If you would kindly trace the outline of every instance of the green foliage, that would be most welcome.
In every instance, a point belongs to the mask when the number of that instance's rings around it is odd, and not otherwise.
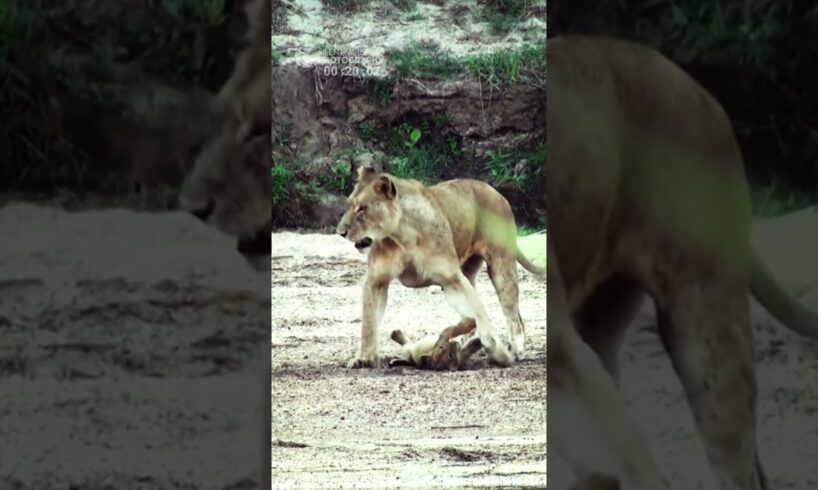
[[[410,21],[414,21],[423,19],[423,15],[419,10],[415,9],[410,12],[406,15],[405,20]]]
[[[271,188],[272,204],[275,205],[289,198],[289,193],[288,188],[292,183],[294,178],[294,174],[282,164],[278,163],[273,165],[271,172]]]
[[[331,11],[340,12],[354,12],[359,11],[371,2],[368,0],[321,0],[324,7]]]
[[[455,137],[443,138],[441,128],[449,122],[448,115],[440,114],[420,121],[415,126],[408,123],[377,125],[369,122],[362,131],[368,139],[381,145],[386,156],[385,163],[386,170],[402,178],[413,179],[428,183],[436,181],[446,169],[458,161],[462,154],[462,148]]]
[[[28,89],[29,80],[22,69],[22,64],[31,62],[27,59],[15,59],[15,54],[25,53],[31,54],[32,48],[29,44],[33,38],[46,36],[45,23],[46,18],[44,13],[33,9],[20,0],[2,0],[0,4],[0,103],[8,103],[15,98],[29,99],[30,95]]]
[[[375,133],[375,125],[372,121],[367,121],[362,123],[360,127],[361,129],[361,134],[364,138],[364,139],[368,140],[372,139]]]
[[[734,59],[777,75],[785,71],[812,70],[818,51],[816,32],[818,25],[818,7],[814,3],[770,0],[724,0],[703,2],[699,0],[669,0],[648,3],[588,0],[578,0],[568,10],[573,10],[575,17],[581,10],[584,22],[590,21],[605,25],[605,30],[608,34],[634,39],[653,39],[652,44],[671,52],[675,50],[685,58],[697,59],[708,53],[719,52],[725,54],[727,59]],[[582,25],[567,25],[568,30],[586,30]]]
[[[293,123],[290,121],[278,121],[276,125],[276,132],[274,144],[278,146],[285,146],[289,144],[290,140]]]
[[[320,179],[319,186],[326,191],[340,195],[347,195],[351,193],[353,181],[352,180],[353,165],[352,163],[357,155],[362,151],[359,148],[351,147],[338,152],[335,156],[335,160],[330,167],[330,171]]]
[[[490,34],[498,35],[504,35],[511,31],[524,17],[527,10],[535,1],[530,0],[481,0],[482,7],[478,12],[478,20],[488,22]]]
[[[282,56],[280,52],[279,52],[275,43],[272,43],[271,48],[271,63],[273,67],[280,65],[280,63]]]
[[[414,147],[420,138],[421,136],[421,132],[420,130],[416,128],[412,128],[409,135],[409,141],[405,142],[405,145],[409,147]]]
[[[400,178],[414,179],[427,183],[434,179],[441,161],[441,157],[435,149],[427,145],[418,145],[422,134],[419,128],[409,127],[404,123],[393,136],[392,141],[393,150],[398,154],[389,161],[390,171]],[[403,144],[403,149],[394,148],[399,141]]]
[[[491,85],[499,85],[516,83],[522,81],[530,83],[534,82],[538,83],[544,78],[546,63],[546,49],[544,45],[525,45],[513,51],[501,51],[465,57],[465,64],[471,73],[483,79]]]
[[[395,84],[395,79],[390,77],[384,78],[366,77],[365,82],[367,89],[367,99],[380,107],[387,105],[393,99],[393,91]]]
[[[401,10],[408,12],[416,8],[417,2],[416,0],[390,0],[391,3]]]
[[[19,27],[20,15],[18,7],[15,2],[8,1],[0,2],[0,101],[6,102],[15,88],[15,74],[17,71],[10,58],[10,49],[15,42]]]
[[[395,73],[400,77],[410,77],[445,80],[450,79],[463,71],[463,65],[461,61],[444,52],[432,47],[422,47],[417,43],[402,49],[388,49],[385,54],[386,58],[394,67]]]
[[[511,158],[513,153],[505,153],[489,149],[486,153],[489,158],[488,165],[489,173],[493,182],[496,184],[511,183],[519,187],[523,183],[524,175],[516,171],[514,167],[514,163]]]
[[[518,236],[521,237],[528,236],[536,234],[543,234],[545,233],[544,229],[533,228],[526,226],[518,226]]]
[[[489,179],[496,185],[509,183],[527,193],[533,192],[536,188],[537,180],[542,178],[546,155],[546,145],[542,143],[531,149],[521,149],[513,151],[503,152],[489,149],[486,153],[489,158],[486,166]]]
[[[331,188],[337,189],[338,193],[345,195],[351,193],[352,189],[350,178],[352,174],[352,164],[347,161],[340,161],[335,164],[332,169],[332,184]]]
[[[810,196],[789,191],[779,184],[774,184],[764,187],[756,187],[752,189],[753,203],[753,213],[757,216],[766,218],[779,216],[800,210],[818,202],[818,193]]]
[[[467,71],[491,84],[496,86],[515,83],[544,84],[546,60],[546,47],[544,43],[524,45],[514,50],[493,52],[456,58],[435,48],[423,48],[416,44],[401,50],[387,50],[386,58],[393,64],[396,76],[446,80],[451,79],[459,74]],[[370,98],[385,102],[389,101],[395,80],[389,80],[389,83],[379,81],[383,86],[374,85],[374,90],[370,90]],[[388,88],[389,98],[382,95]]]
[[[224,20],[225,0],[162,0],[162,4],[169,17],[167,24],[157,23],[152,30],[143,33],[141,40],[154,46],[155,51],[148,51],[149,55],[146,61],[161,73],[172,73],[178,78],[191,79],[203,82],[205,73],[211,68],[213,63],[214,41],[209,39],[210,31]]]
[[[780,7],[774,2],[744,2],[742,13],[734,9],[728,9],[720,2],[703,2],[691,0],[675,0],[669,3],[672,22],[672,34],[680,43],[696,52],[701,52],[728,43],[742,47],[741,57],[743,61],[761,65],[771,61],[773,41],[781,34],[781,25],[774,12]]]

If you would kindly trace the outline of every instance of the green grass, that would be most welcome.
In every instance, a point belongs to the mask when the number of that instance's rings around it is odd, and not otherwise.
[[[46,29],[47,14],[30,6],[21,0],[0,0],[0,103],[8,103],[16,98],[31,99],[30,82],[24,73],[24,65],[30,61],[24,56],[13,56],[13,52],[19,54],[23,52],[30,54],[32,40],[44,37],[50,32]]]
[[[326,191],[339,195],[345,196],[351,193],[353,186],[352,178],[355,157],[363,151],[356,147],[350,147],[340,151],[335,155],[335,159],[330,167],[330,171],[325,174],[319,179],[318,186]]]
[[[452,79],[463,71],[463,62],[447,53],[436,49],[426,48],[414,44],[403,49],[391,49],[386,51],[385,55],[387,59],[393,66],[396,75],[400,77],[409,77],[445,80]]]
[[[487,165],[487,173],[492,183],[496,185],[509,183],[522,190],[528,191],[541,171],[545,164],[546,150],[546,144],[542,143],[531,149],[519,149],[512,151],[487,150],[486,154],[489,158]]]
[[[289,144],[293,123],[289,121],[277,121],[276,126],[277,129],[276,136],[274,143],[278,146],[285,146]]]
[[[541,84],[545,77],[546,57],[546,45],[532,44],[522,46],[515,50],[486,53],[458,58],[436,48],[424,48],[416,43],[406,48],[386,50],[386,58],[393,65],[395,76],[402,78],[409,77],[442,80],[450,80],[462,73],[468,72],[492,85],[499,86],[517,83],[534,83]],[[390,100],[395,81],[391,79],[380,81],[374,80],[370,83],[374,84],[370,97],[385,103]]]
[[[361,132],[366,140],[379,142],[385,155],[384,166],[387,171],[401,178],[414,179],[428,184],[439,180],[442,171],[457,163],[462,163],[462,148],[457,138],[450,136],[446,137],[442,135],[442,128],[449,124],[449,117],[445,114],[437,114],[412,124],[405,122],[399,124],[366,122],[361,127]]]
[[[329,10],[337,12],[354,12],[359,11],[370,3],[370,0],[322,0],[323,6]]]
[[[489,23],[489,32],[494,35],[504,35],[511,31],[518,23],[522,21],[528,8],[536,2],[536,0],[480,0],[482,6],[477,12],[477,20]]]
[[[280,63],[281,57],[282,57],[280,52],[278,51],[277,47],[274,42],[271,47],[271,62],[273,67],[278,66]]]
[[[365,81],[367,88],[367,99],[378,107],[382,107],[387,105],[393,100],[393,92],[396,81],[393,77],[381,78],[371,77],[367,77]]]
[[[414,10],[416,8],[417,2],[416,0],[390,0],[392,4],[402,11],[407,12]]]
[[[471,73],[492,85],[501,85],[527,81],[531,81],[536,74],[538,78],[544,78],[546,63],[546,50],[545,45],[527,45],[513,51],[502,51],[471,56],[465,58],[464,63]]]
[[[294,178],[294,174],[283,165],[278,163],[273,165],[271,172],[271,188],[272,204],[275,205],[283,201],[289,197],[288,187],[292,182]]]

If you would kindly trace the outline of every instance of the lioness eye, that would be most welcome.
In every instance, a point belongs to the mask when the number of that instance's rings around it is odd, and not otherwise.
[[[362,213],[366,211],[367,210],[367,206],[360,206],[357,211],[358,213]]]

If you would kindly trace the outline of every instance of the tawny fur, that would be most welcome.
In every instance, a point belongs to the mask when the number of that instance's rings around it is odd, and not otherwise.
[[[272,205],[269,194],[271,104],[270,57],[270,23],[271,11],[270,0],[253,0],[246,5],[249,29],[246,46],[238,57],[233,73],[221,89],[212,108],[212,131],[196,157],[195,161],[180,190],[180,202],[183,208],[206,217],[207,222],[226,233],[240,238],[240,249],[243,241],[268,240],[268,231],[271,221]]]
[[[570,321],[584,340],[595,351],[615,381],[618,377],[618,352],[644,292],[656,303],[660,336],[685,389],[707,454],[721,490],[756,490],[768,487],[756,451],[756,385],[748,297],[750,291],[776,318],[805,335],[818,336],[818,318],[783,291],[757,257],[750,244],[750,198],[741,155],[730,124],[719,103],[679,68],[654,50],[631,43],[603,38],[567,37],[548,40],[548,110],[549,172],[547,183],[549,230],[549,265],[556,261],[561,270]],[[654,483],[624,484],[629,477],[655,472],[648,464],[635,467],[607,452],[613,447],[625,454],[632,450],[605,408],[614,394],[593,397],[596,385],[569,386],[585,373],[562,338],[572,336],[567,332],[555,337],[553,317],[548,326],[549,411],[566,394],[551,389],[575,390],[574,413],[584,412],[593,420],[584,425],[599,427],[599,445],[568,451],[577,470],[586,475],[601,473],[617,478],[624,489],[650,489]],[[607,465],[597,465],[600,453],[608,457]]]
[[[248,113],[255,126],[265,126],[269,128],[271,116],[271,40],[272,0],[251,0],[244,6],[248,25],[248,30],[244,39],[245,45],[237,57],[234,70],[216,96],[216,111],[226,111],[238,101]]]
[[[534,272],[543,273],[519,254],[515,220],[509,204],[498,192],[487,184],[474,180],[458,179],[427,186],[416,181],[402,179],[366,166],[358,168],[358,180],[348,200],[348,208],[338,224],[337,231],[362,250],[369,250],[367,271],[363,288],[363,311],[361,345],[358,355],[347,364],[354,368],[378,366],[380,362],[377,337],[386,302],[388,286],[396,278],[406,287],[441,286],[448,302],[463,318],[475,318],[477,335],[490,358],[499,365],[506,366],[523,357],[525,334],[518,308],[517,261]],[[511,352],[498,339],[488,319],[486,312],[473,287],[475,275],[485,261],[505,315],[510,335]]]
[[[394,330],[390,338],[402,346],[398,359],[390,360],[390,366],[409,365],[424,369],[437,370],[461,370],[465,364],[482,346],[478,337],[471,338],[462,345],[452,339],[473,332],[476,326],[474,319],[469,318],[461,320],[458,324],[448,327],[438,336],[428,335],[414,342],[409,342],[404,332],[400,330]]]

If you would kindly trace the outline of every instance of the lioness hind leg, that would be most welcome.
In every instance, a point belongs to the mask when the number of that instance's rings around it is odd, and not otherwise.
[[[481,256],[475,255],[466,260],[461,267],[461,270],[473,287],[475,287],[476,277],[485,262]],[[463,334],[456,340],[462,348],[472,339],[477,335],[476,330],[472,330]]]
[[[643,301],[644,294],[637,282],[626,278],[613,278],[600,285],[581,306],[574,315],[574,323],[582,338],[599,356],[604,366],[618,386],[619,376],[618,355],[629,326]]]
[[[658,314],[660,336],[683,385],[707,454],[721,490],[758,490],[767,488],[764,474],[758,463],[755,436],[756,411],[756,383],[754,369],[754,349],[752,332],[750,328],[747,286],[739,280],[730,284],[724,273],[719,279],[717,288],[712,286],[712,274],[703,275],[697,282],[680,281],[676,284],[688,283],[685,288],[671,291]]]
[[[639,427],[628,415],[625,403],[597,355],[581,338],[575,329],[553,245],[549,240],[548,247],[547,279],[548,289],[547,382],[548,416],[559,423],[549,423],[547,438],[580,476],[600,475],[591,479],[583,479],[577,488],[592,488],[593,482],[609,482],[613,479],[618,482],[619,488],[631,490],[657,490],[667,488],[660,475]]]
[[[483,258],[477,255],[474,255],[465,261],[461,268],[463,273],[469,281],[472,286],[476,285],[475,284],[476,275],[478,274],[484,262]]]
[[[508,350],[498,339],[488,319],[487,313],[474,288],[463,273],[459,271],[457,276],[444,281],[439,281],[443,286],[443,290],[448,303],[464,318],[475,318],[477,334],[481,341],[484,348],[491,359],[498,365],[507,367],[513,364],[513,359]]]
[[[488,267],[488,273],[497,295],[507,323],[510,341],[511,351],[517,361],[524,359],[525,339],[525,329],[519,311],[519,296],[518,277],[516,267],[516,258],[505,253],[501,253],[494,257]]]

